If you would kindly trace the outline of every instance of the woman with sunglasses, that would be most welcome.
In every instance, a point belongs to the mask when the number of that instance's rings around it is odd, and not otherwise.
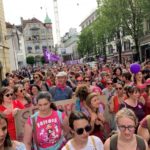
[[[85,116],[86,115],[81,112],[73,112],[70,114],[69,121],[69,126],[70,126],[73,137],[72,139],[68,141],[66,145],[61,149],[64,150],[103,150],[103,144],[101,140],[98,137],[94,136],[89,136],[90,133],[92,128],[90,124],[90,122],[89,118]]]
[[[121,105],[124,101],[124,93],[123,84],[122,82],[118,82],[118,84],[117,82],[115,88],[116,94],[115,92],[114,96],[112,96],[109,102],[109,109],[111,117],[109,121],[110,121],[110,126],[113,131],[114,129],[115,131],[116,127],[114,120],[115,114],[118,112]]]
[[[8,131],[12,140],[16,140],[16,133],[15,122],[14,117],[19,109],[24,109],[24,107],[20,102],[16,100],[12,100],[13,93],[12,89],[11,89],[7,87],[3,87],[0,92],[0,112],[7,118],[8,122]]]
[[[148,146],[145,140],[135,134],[134,133],[138,124],[138,123],[137,119],[133,111],[129,109],[125,108],[121,110],[116,114],[115,121],[117,125],[118,129],[118,133],[113,135],[108,139],[106,141],[104,145],[104,150],[148,150]]]
[[[11,139],[8,132],[7,127],[8,129],[8,124],[7,119],[3,116],[5,115],[0,114],[0,150],[26,150],[25,147],[26,146],[22,143],[17,141],[11,140]]]
[[[120,106],[124,101],[124,91],[123,87],[124,87],[122,83],[121,82],[117,82],[119,83],[116,83],[116,89],[115,87],[116,91],[116,94],[113,96],[112,97],[110,101],[110,105],[109,103],[110,107],[110,112],[115,113],[117,113],[120,107]]]
[[[31,96],[28,95],[30,94],[27,95],[24,89],[22,84],[16,84],[14,87],[14,91],[15,99],[19,101],[20,101],[21,104],[24,105],[25,108],[31,107],[32,105],[31,100]]]
[[[127,89],[127,94],[128,98],[124,101],[125,102],[121,104],[120,109],[125,107],[130,109],[134,111],[135,114],[138,119],[138,121],[141,121],[144,117],[145,116],[144,107],[143,103],[139,102],[140,94],[140,92],[138,88],[134,86],[129,86]]]

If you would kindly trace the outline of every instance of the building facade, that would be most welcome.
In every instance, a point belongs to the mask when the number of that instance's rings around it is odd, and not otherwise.
[[[22,67],[26,66],[26,57],[25,50],[24,39],[23,34],[20,29],[20,27],[16,27],[15,25],[11,25],[10,23],[6,23],[7,32],[6,39],[8,43],[9,49],[10,51],[9,56],[11,68],[11,72],[12,70],[16,70]]]
[[[141,37],[140,42],[140,49],[142,61],[147,60],[145,59],[150,59],[150,19],[146,20],[145,18],[143,25],[144,25],[144,35]]]
[[[54,44],[52,30],[52,25],[51,21],[48,16],[49,15],[46,15],[45,22],[43,23],[37,19],[35,18],[33,18],[29,20],[23,20],[25,19],[21,18],[21,23],[23,31],[25,45],[26,57],[31,56],[33,56],[35,59],[36,63],[39,63],[41,60],[42,55],[43,57],[43,49],[48,49],[49,51],[53,51],[54,49]]]
[[[0,79],[1,81],[3,77],[4,77],[5,73],[10,71],[10,67],[9,56],[9,50],[7,42],[5,38],[6,34],[7,34],[6,29],[5,19],[4,16],[3,2],[4,1],[0,0]],[[1,82],[0,80],[0,84]]]
[[[81,29],[82,30],[91,24],[96,20],[97,16],[97,11],[96,10],[90,14],[87,18],[86,17],[84,21],[83,19],[83,21],[80,25]]]
[[[64,61],[75,60],[79,59],[79,57],[77,49],[78,36],[78,32],[77,32],[76,28],[70,28],[69,31],[70,32],[68,32],[62,37],[61,42],[61,48],[59,48],[58,53],[60,55],[61,55]]]

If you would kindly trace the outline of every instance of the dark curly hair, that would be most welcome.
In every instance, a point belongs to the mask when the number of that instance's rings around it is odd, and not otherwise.
[[[82,85],[78,87],[77,88],[75,92],[76,98],[77,96],[80,100],[81,101],[86,100],[87,96],[89,95],[89,91],[87,86],[86,85]]]

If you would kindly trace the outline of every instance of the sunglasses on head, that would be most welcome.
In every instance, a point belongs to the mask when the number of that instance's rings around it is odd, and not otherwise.
[[[120,88],[116,88],[116,90],[122,90],[121,86]]]
[[[13,96],[13,93],[10,93],[5,95],[6,97]]]
[[[90,127],[92,126],[88,125],[84,128],[80,128],[76,129],[76,133],[79,135],[81,135],[85,132],[83,131],[90,132],[92,128]]]

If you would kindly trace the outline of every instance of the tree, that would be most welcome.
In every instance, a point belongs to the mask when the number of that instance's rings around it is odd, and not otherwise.
[[[25,58],[27,59],[26,60],[27,64],[33,65],[34,63],[35,65],[35,58],[33,56],[29,56]]]
[[[90,56],[88,55],[93,54],[94,46],[94,42],[93,35],[91,27],[88,27],[84,29],[81,33],[79,37],[78,48],[79,55],[82,57],[85,55],[86,55]]]
[[[120,29],[124,31],[129,35],[131,35],[134,41],[137,57],[140,61],[140,54],[139,50],[140,40],[143,30],[143,21],[144,17],[149,16],[146,14],[150,14],[149,9],[150,9],[150,5],[149,0],[103,0],[103,4],[102,8],[100,8],[103,15],[104,16],[111,22],[111,28],[113,29],[111,30],[116,32],[116,35],[120,35],[117,33],[120,32]],[[121,36],[117,36],[118,42],[120,37]],[[117,44],[116,46],[119,48],[120,46]],[[117,51],[120,52],[121,54],[121,51]]]
[[[42,64],[46,63],[45,60],[44,56],[41,57],[41,62]]]

